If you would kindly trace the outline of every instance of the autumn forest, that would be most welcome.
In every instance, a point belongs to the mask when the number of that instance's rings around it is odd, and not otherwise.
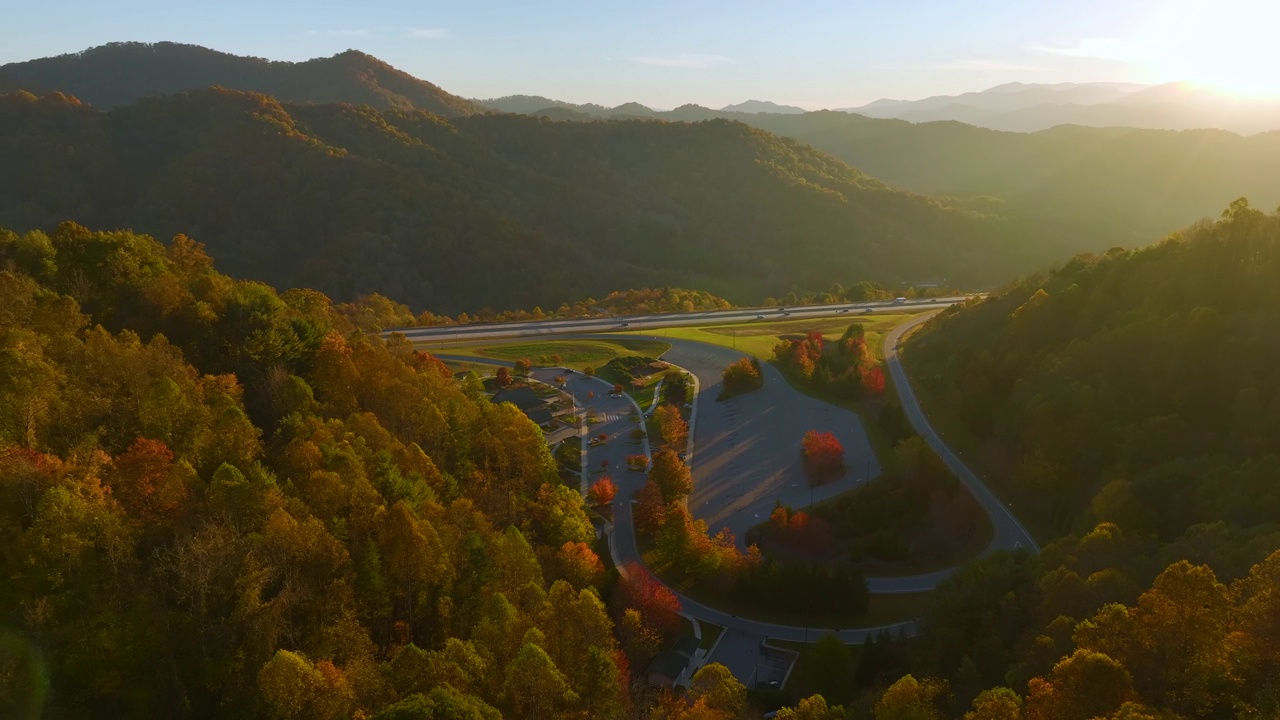
[[[1175,208],[1108,206],[1074,173],[1027,188],[1011,166],[951,168],[922,180],[886,159],[889,127],[815,113],[748,118],[488,109],[355,51],[301,63],[274,62],[175,44],[126,43],[0,67],[0,661],[0,718],[307,718],[379,720],[615,719],[644,720],[929,720],[1267,720],[1280,714],[1280,216],[1237,198],[1213,217],[1166,228]],[[867,450],[859,461],[818,418],[788,452],[805,505],[774,500],[738,535],[702,520],[695,460],[712,438],[736,438],[739,409],[788,392],[844,411]],[[639,353],[598,362],[561,356],[548,338],[541,355],[485,356],[493,348],[415,343],[390,328],[482,330],[491,322],[586,318],[609,324],[609,343],[696,344],[710,325],[628,327],[638,316],[738,311],[747,318],[712,339],[732,358],[706,377]],[[767,656],[788,658],[779,680],[737,673],[712,658],[721,626],[695,620],[690,597],[735,621],[804,629],[805,642],[739,649],[763,674]],[[960,478],[961,457],[1035,542],[995,547],[994,517]],[[899,176],[939,187],[936,197],[900,189],[849,165],[842,149]],[[578,379],[629,408],[598,419],[569,393]],[[1221,145],[1148,134],[1134,145],[1212,156]],[[1072,154],[1049,134],[1003,149],[1016,159]],[[1217,174],[1184,187],[1187,204],[1215,201],[1231,184]],[[940,451],[907,406],[904,380],[954,456]],[[499,388],[547,402],[545,419],[491,395]],[[885,334],[914,318],[895,377]],[[700,433],[699,402],[721,407],[727,426]],[[625,445],[612,466],[588,467],[591,447]],[[893,132],[965,135],[970,130],[895,124]],[[618,562],[622,517],[639,561]],[[625,420],[632,432],[611,436],[587,425]],[[839,639],[867,616],[877,621],[857,642]],[[675,655],[693,672],[663,675]],[[926,589],[893,586],[937,573]],[[789,315],[806,304],[824,324]]]

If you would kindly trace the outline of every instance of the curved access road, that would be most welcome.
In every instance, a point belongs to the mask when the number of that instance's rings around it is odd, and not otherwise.
[[[881,470],[857,413],[816,399],[794,389],[776,367],[762,362],[765,381],[763,389],[723,402],[715,401],[722,388],[722,369],[746,354],[721,346],[675,338],[660,338],[672,346],[662,358],[698,376],[697,419],[691,430],[694,450],[689,459],[695,485],[687,503],[694,517],[705,521],[712,533],[726,526],[743,546],[747,530],[765,521],[778,503],[799,509],[841,494],[879,475]],[[896,347],[904,333],[933,317],[932,312],[896,327],[884,340],[884,354],[907,417],[918,432],[971,492],[992,520],[993,536],[983,553],[1024,548],[1037,553],[1036,541],[929,425],[903,372]],[[802,435],[809,429],[834,432],[845,448],[847,472],[841,480],[813,489],[805,482],[800,450]],[[916,575],[866,578],[869,591],[879,594],[912,593],[932,590],[955,571],[955,567]],[[624,561],[640,560],[633,538],[622,537],[634,532],[628,523],[619,522],[617,537]],[[638,474],[628,486],[621,486],[619,497],[626,498],[644,482]]]
[[[905,413],[913,428],[942,459],[984,509],[992,521],[993,536],[983,555],[1000,550],[1024,549],[1033,553],[1039,553],[1039,547],[1033,537],[1017,519],[1010,510],[960,458],[958,454],[950,449],[928,422],[911,386],[898,356],[898,343],[906,333],[931,319],[937,313],[930,313],[897,326],[884,338],[883,349],[885,359]],[[950,574],[953,570],[942,571],[942,578]]]
[[[762,390],[718,403],[723,368],[746,354],[725,347],[681,339],[660,338],[673,347],[662,357],[699,377],[698,414],[692,431],[694,451],[689,459],[696,487],[689,499],[690,511],[713,530],[728,526],[741,541],[747,529],[767,518],[776,501],[799,508],[848,490],[881,472],[857,415],[794,390],[776,368],[762,363],[766,383]],[[608,458],[609,470],[619,488],[611,549],[616,565],[641,561],[628,498],[644,484],[644,474],[624,471],[626,455],[642,452],[641,444],[625,440],[632,425],[627,401],[608,398],[595,379],[576,377],[567,384],[580,406],[599,412],[599,424],[590,431],[609,433],[609,443],[590,449],[589,467],[599,474],[598,463]],[[1034,539],[927,422],[900,362],[896,348],[904,334],[934,316],[932,312],[896,327],[884,340],[885,360],[909,422],[972,493],[993,521],[993,538],[983,553],[1022,548],[1038,553]],[[808,428],[835,431],[846,448],[849,472],[838,482],[811,491],[801,479],[799,439]],[[677,593],[686,613],[721,626],[737,634],[807,642],[831,630],[780,625],[736,617]],[[954,568],[916,576],[867,578],[872,593],[904,593],[930,590],[954,572]],[[843,642],[859,643],[884,630],[914,633],[913,621],[880,627],[839,629],[835,632]]]

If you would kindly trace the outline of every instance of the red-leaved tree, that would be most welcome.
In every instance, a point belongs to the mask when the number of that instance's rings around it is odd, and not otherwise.
[[[876,396],[884,393],[886,381],[883,369],[878,364],[863,371],[861,377],[862,387],[865,394],[869,396]]]
[[[654,629],[666,639],[671,639],[679,632],[681,625],[680,613],[681,607],[678,599],[671,590],[657,580],[644,568],[637,563],[630,563],[626,567],[617,587],[616,599],[622,608],[630,608],[638,610],[647,626]]]
[[[821,432],[812,429],[803,436],[803,452],[806,468],[815,483],[826,482],[842,474],[844,469],[844,448],[832,432]]]

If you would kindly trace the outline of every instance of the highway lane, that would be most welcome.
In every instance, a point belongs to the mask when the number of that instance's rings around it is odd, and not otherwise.
[[[762,319],[772,321],[832,316],[896,312],[905,309],[918,310],[922,305],[943,307],[966,300],[965,295],[943,298],[914,300],[904,303],[885,301],[823,305],[788,306],[782,311],[776,306],[768,308],[748,308],[699,312],[560,319],[537,321],[399,328],[388,329],[383,334],[400,333],[413,342],[445,343],[452,341],[518,337],[540,337],[554,335],[601,332],[625,329],[630,331],[719,323],[746,322]]]

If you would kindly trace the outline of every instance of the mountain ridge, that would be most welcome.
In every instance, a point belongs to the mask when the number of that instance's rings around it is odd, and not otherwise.
[[[740,103],[727,105],[719,109],[725,112],[779,114],[804,114],[806,110],[796,106],[784,105],[769,101],[750,99]]]
[[[480,111],[471,103],[358,50],[348,50],[326,58],[316,58],[298,63],[234,55],[195,45],[167,42],[150,43],[122,42],[90,48],[84,51],[0,66],[0,77],[27,90],[58,90],[99,107],[110,108],[131,103],[140,97],[220,86],[267,94],[288,102],[320,104],[338,102],[368,104],[379,109],[412,108],[428,110],[447,117],[473,114]]]
[[[1280,103],[1261,99],[1231,99],[1209,89],[1181,82],[1152,85],[1098,82],[1045,84],[1008,83],[983,90],[955,95],[939,95],[916,100],[881,99],[860,106],[835,109],[881,119],[901,119],[916,123],[955,120],[991,129],[1018,132],[1035,132],[1067,123],[1095,127],[1123,126],[1150,129],[1184,130],[1220,127],[1243,135],[1280,129]]]
[[[23,228],[50,227],[73,215],[99,227],[130,227],[161,237],[183,232],[199,238],[230,272],[281,287],[310,286],[342,299],[375,292],[439,312],[549,306],[626,286],[696,286],[742,303],[807,288],[870,279],[887,284],[937,275],[977,284],[994,282],[1013,268],[1030,268],[1059,252],[1046,242],[1019,243],[1020,229],[996,217],[898,190],[804,144],[728,119],[680,123],[617,119],[583,123],[495,113],[444,118],[422,110],[376,110],[368,106],[283,104],[268,96],[221,88],[144,98],[136,104],[102,111],[63,95],[10,94],[0,100],[0,225]]]

